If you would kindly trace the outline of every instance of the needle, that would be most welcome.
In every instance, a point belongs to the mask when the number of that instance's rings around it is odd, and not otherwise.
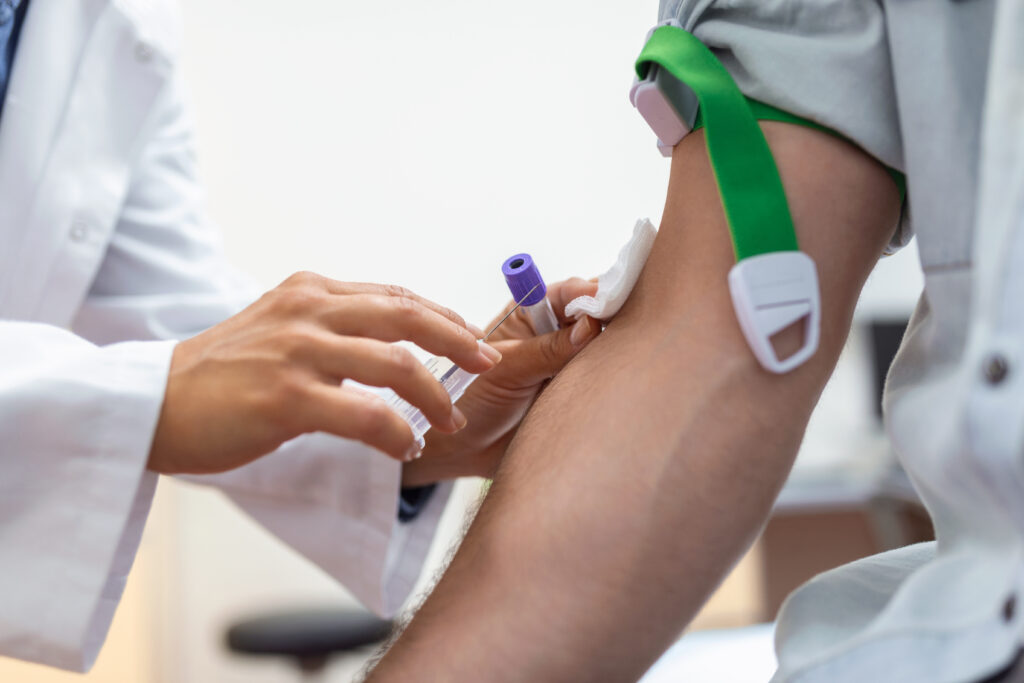
[[[540,283],[538,283],[517,302],[511,311],[502,318],[491,330],[486,333],[482,339],[482,341],[486,341],[489,337],[492,334],[508,319],[540,285]]]
[[[488,337],[498,329],[522,304],[541,284],[538,283],[518,301],[511,311],[507,314],[489,331],[482,337],[481,341],[486,341]],[[438,379],[443,384],[461,368],[454,364]]]

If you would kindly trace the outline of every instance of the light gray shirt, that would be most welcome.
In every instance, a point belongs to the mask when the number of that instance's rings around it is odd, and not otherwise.
[[[908,217],[893,236],[896,245],[917,234],[926,287],[886,386],[886,421],[893,444],[934,521],[938,541],[867,558],[821,575],[796,591],[784,605],[777,624],[778,683],[856,682],[978,682],[1016,657],[1024,632],[1024,2],[1005,0],[662,0],[661,19],[675,18],[714,50],[746,94],[838,130],[885,164],[907,172]]]

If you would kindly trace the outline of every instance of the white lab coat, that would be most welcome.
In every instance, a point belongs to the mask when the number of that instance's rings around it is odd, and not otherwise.
[[[229,317],[251,299],[254,291],[229,270],[203,208],[196,178],[191,127],[183,101],[178,70],[179,18],[171,0],[32,0],[23,28],[0,124],[0,583],[0,654],[75,670],[88,670],[101,647],[134,557],[158,477],[143,468],[161,405],[173,343]],[[400,464],[367,447],[324,435],[310,435],[288,443],[281,450],[245,468],[205,480],[221,487],[255,518],[346,585],[368,606],[384,614],[397,610],[415,582],[448,492],[444,486],[414,523],[399,526],[396,519]]]

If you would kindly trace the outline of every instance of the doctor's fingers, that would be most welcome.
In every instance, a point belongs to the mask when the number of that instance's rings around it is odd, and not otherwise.
[[[581,278],[575,277],[567,280],[555,283],[548,287],[547,296],[561,325],[571,325],[576,320],[566,318],[564,312],[567,305],[575,299],[581,296],[595,296],[598,289],[598,283],[594,280],[585,280]]]
[[[465,417],[452,405],[450,397],[441,384],[411,352],[399,346],[377,340],[323,335],[314,340],[306,349],[308,360],[322,376],[330,379],[327,383],[336,386],[341,380],[350,379],[365,385],[390,388],[411,404],[420,409],[434,427],[451,434],[466,425]]]
[[[505,360],[495,372],[491,381],[509,386],[521,388],[533,386],[552,378],[562,370],[567,363],[601,332],[600,322],[590,317],[584,317],[573,325],[541,336],[532,336],[528,338],[503,341],[498,344],[503,351]]]
[[[289,278],[286,283],[301,286],[311,285],[322,288],[330,294],[343,296],[365,294],[403,299],[407,299],[434,311],[458,325],[465,328],[469,327],[464,319],[453,311],[398,285],[393,285],[369,283],[353,283],[337,281],[314,273],[297,273]]]
[[[323,320],[331,330],[339,334],[376,339],[387,342],[407,340],[434,354],[447,357],[467,371],[481,373],[494,367],[500,359],[500,354],[486,343],[480,342],[472,332],[433,310],[407,298],[362,294],[338,298],[324,309]]]
[[[344,438],[357,440],[379,450],[400,461],[406,461],[417,455],[420,449],[408,424],[381,399],[367,392],[319,383],[311,385],[300,408],[304,413],[305,432],[321,431]]]

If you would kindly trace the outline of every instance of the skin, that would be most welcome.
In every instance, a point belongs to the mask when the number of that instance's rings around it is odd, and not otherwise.
[[[467,419],[467,427],[458,433],[428,432],[423,457],[403,466],[403,486],[419,486],[443,479],[452,479],[463,476],[492,477],[522,419],[545,385],[570,360],[601,332],[601,324],[593,319],[570,320],[564,317],[565,306],[575,298],[596,293],[596,283],[576,278],[553,284],[548,289],[547,296],[562,327],[558,332],[537,336],[527,315],[521,307],[493,333],[489,340],[502,355],[500,364],[473,383],[458,405]],[[514,304],[510,304],[486,326],[489,330],[510,311]]]
[[[302,433],[321,431],[361,441],[408,464],[403,468],[403,486],[421,485],[445,478],[492,472],[521,418],[545,382],[598,333],[598,324],[585,321],[579,333],[570,328],[537,338],[517,320],[504,324],[494,346],[478,341],[482,334],[453,312],[399,287],[338,282],[312,273],[296,274],[235,316],[176,346],[173,356],[163,405],[147,465],[156,472],[204,474],[229,470],[255,460]],[[442,387],[410,352],[391,343],[408,339],[433,354],[447,356],[468,372],[484,373],[455,407]],[[391,389],[424,412],[432,426],[422,455],[407,424],[377,396],[341,383],[346,379]],[[555,303],[593,292],[596,285],[580,279],[552,285],[549,295]],[[453,437],[473,420],[473,427]]]
[[[762,126],[780,169],[801,246],[816,262],[820,277],[823,317],[820,349],[809,362],[787,375],[771,375],[758,365],[738,328],[727,287],[727,274],[735,260],[701,132],[689,135],[675,150],[664,218],[654,249],[631,299],[603,334],[560,373],[529,413],[501,463],[489,494],[443,579],[368,680],[375,681],[635,681],[674,640],[757,535],[790,468],[812,410],[845,342],[858,294],[898,220],[899,194],[883,168],[859,149],[821,132],[771,121]]]

